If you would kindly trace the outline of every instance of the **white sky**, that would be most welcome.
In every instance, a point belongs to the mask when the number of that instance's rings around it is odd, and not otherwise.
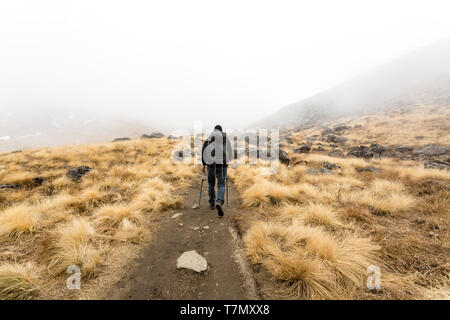
[[[188,127],[196,120],[202,120],[207,125],[221,123],[226,127],[248,124],[272,113],[281,107],[321,91],[353,76],[415,49],[450,35],[450,1],[383,1],[335,1],[245,1],[186,0],[142,1],[62,1],[37,1],[5,0],[0,2],[0,111],[11,110],[15,105],[28,106],[34,110],[44,106],[63,108],[83,107],[104,112],[125,114],[143,120]]]

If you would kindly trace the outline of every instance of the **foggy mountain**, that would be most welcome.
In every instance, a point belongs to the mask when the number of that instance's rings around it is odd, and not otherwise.
[[[35,148],[39,147],[67,145],[110,141],[115,138],[127,136],[131,138],[138,137],[143,134],[151,132],[154,127],[148,124],[129,119],[120,118],[116,116],[101,114],[82,109],[72,110],[53,108],[44,108],[40,107],[35,109],[25,108],[18,108],[2,110],[2,115],[0,119],[0,152],[21,149]]]
[[[421,103],[430,103],[438,105],[450,106],[450,38],[417,50],[411,53],[396,59],[371,71],[362,74],[353,79],[308,98],[286,106],[271,116],[256,123],[257,127],[297,128],[301,129],[326,121],[348,116],[366,114]]]

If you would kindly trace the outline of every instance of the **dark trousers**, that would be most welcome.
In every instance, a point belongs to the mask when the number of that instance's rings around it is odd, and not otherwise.
[[[217,202],[223,205],[225,201],[225,182],[227,175],[227,167],[220,165],[215,166],[208,166],[208,172],[209,194],[209,201],[211,205],[214,205],[216,201],[215,187],[216,178],[217,176],[218,186]]]

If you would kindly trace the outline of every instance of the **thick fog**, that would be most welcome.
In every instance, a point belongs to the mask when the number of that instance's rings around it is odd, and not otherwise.
[[[450,31],[450,4],[446,1],[213,1],[31,1],[14,0],[0,2],[0,136],[5,142],[10,136],[38,134],[46,124],[55,126],[63,136],[64,128],[56,122],[78,117],[81,123],[115,118],[138,123],[145,129],[182,127],[191,128],[195,120],[201,120],[206,127],[220,122],[225,128],[245,126],[271,114],[283,106],[315,94],[404,54],[448,36]],[[38,118],[40,122],[39,132],[32,126]]]

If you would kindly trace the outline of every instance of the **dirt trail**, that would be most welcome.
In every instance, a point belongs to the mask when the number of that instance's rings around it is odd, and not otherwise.
[[[224,205],[225,217],[219,217],[216,210],[210,210],[207,201],[207,182],[205,183],[201,209],[192,209],[193,204],[198,202],[199,190],[199,183],[192,186],[186,191],[184,208],[176,212],[184,213],[181,217],[172,219],[173,213],[162,215],[159,221],[160,225],[148,247],[144,249],[142,256],[133,262],[133,267],[107,294],[107,299],[228,299],[232,300],[253,299],[258,299],[253,278],[239,245],[240,240],[234,228],[234,215],[238,206],[237,194],[233,191],[230,183],[230,199],[229,206]],[[184,251],[195,250],[208,261],[208,270],[202,273],[176,268],[177,259]]]

